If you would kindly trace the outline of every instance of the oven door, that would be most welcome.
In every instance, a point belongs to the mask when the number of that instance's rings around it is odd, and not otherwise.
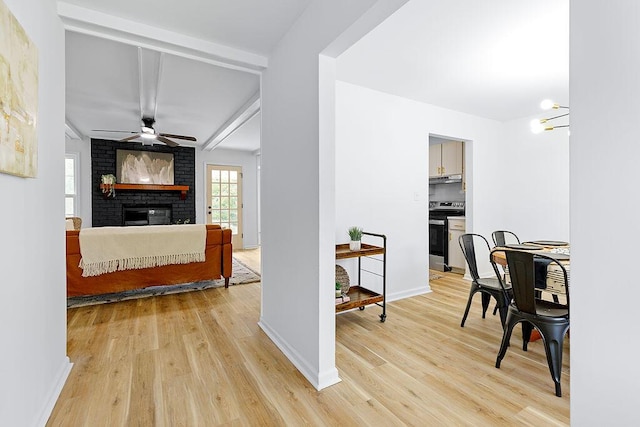
[[[430,219],[429,222],[429,254],[444,257],[445,253],[445,248],[444,242],[446,242],[447,235],[446,219]]]
[[[447,232],[447,223],[446,219],[429,219],[429,268],[438,271],[445,271],[445,264],[446,258],[448,237]]]

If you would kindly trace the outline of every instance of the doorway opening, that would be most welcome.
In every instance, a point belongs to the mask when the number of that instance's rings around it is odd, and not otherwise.
[[[444,272],[450,271],[461,274],[465,273],[466,263],[457,239],[466,232],[466,180],[465,153],[467,145],[463,139],[433,135],[429,134],[429,226],[429,269]]]

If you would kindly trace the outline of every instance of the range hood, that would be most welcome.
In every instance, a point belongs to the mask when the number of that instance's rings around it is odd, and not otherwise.
[[[437,177],[430,177],[429,180],[429,184],[442,184],[457,183],[461,183],[462,181],[462,177],[461,173],[456,175],[445,176]]]

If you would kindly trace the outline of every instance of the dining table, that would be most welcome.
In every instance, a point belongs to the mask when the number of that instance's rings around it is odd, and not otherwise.
[[[511,244],[503,246],[497,246],[493,248],[491,255],[494,262],[504,267],[505,273],[504,278],[506,282],[510,282],[506,256],[506,251],[512,250],[527,251],[552,257],[560,262],[567,272],[567,285],[570,281],[570,245],[568,242],[558,241],[539,240],[535,241],[523,242],[519,244]],[[539,290],[549,293],[557,303],[561,300],[566,301],[566,291],[563,271],[557,264],[553,263],[546,266],[546,270],[545,287]],[[529,343],[541,339],[540,333],[535,329],[530,332],[529,339]]]
[[[505,267],[505,280],[509,281],[506,255],[506,251],[512,250],[525,251],[543,255],[550,257],[560,262],[567,272],[567,280],[570,281],[570,245],[568,242],[547,240],[536,240],[514,244],[510,244],[493,248],[492,253],[492,257],[494,262]],[[542,287],[541,290],[555,295],[561,295],[566,294],[564,282],[564,275],[561,267],[554,263],[550,263],[546,269],[546,286]]]

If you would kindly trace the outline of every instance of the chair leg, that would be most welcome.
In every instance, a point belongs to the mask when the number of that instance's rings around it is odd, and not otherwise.
[[[468,300],[464,314],[461,323],[460,327],[464,327],[465,322],[469,312],[473,297],[473,296],[477,290],[476,288],[472,286],[468,299]]]
[[[568,325],[541,325],[541,334],[543,338],[549,369],[555,385],[555,396],[562,397],[560,379],[561,381],[562,357],[564,336],[568,328]]]
[[[503,336],[501,343],[500,349],[497,357],[495,367],[500,369],[500,364],[506,353],[509,343],[513,328],[517,322],[511,318],[510,313],[507,314],[506,326],[504,327]]]
[[[526,320],[522,322],[523,345],[523,351],[527,351],[528,345],[530,341],[531,333],[533,329],[533,326]]]
[[[503,330],[505,327],[508,310],[508,307],[506,305],[499,308],[501,324],[502,324]]]
[[[486,312],[489,306],[491,296],[485,292],[482,292],[481,297],[482,295],[482,318],[484,319],[486,316]]]

